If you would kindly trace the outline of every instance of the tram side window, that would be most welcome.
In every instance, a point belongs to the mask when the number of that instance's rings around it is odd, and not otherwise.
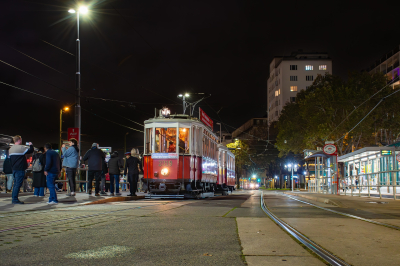
[[[179,153],[189,154],[190,140],[190,129],[188,128],[179,128],[179,145],[178,143],[179,149]]]
[[[156,128],[155,137],[155,152],[158,153],[175,153],[176,151],[176,128]]]
[[[147,128],[146,131],[146,142],[145,153],[149,154],[150,153],[152,152],[152,141],[153,137],[152,139],[153,128]]]

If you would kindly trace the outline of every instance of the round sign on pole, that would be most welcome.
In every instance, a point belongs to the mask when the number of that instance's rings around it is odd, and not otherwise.
[[[400,162],[400,153],[396,155],[396,159],[399,163]]]
[[[323,148],[324,153],[330,155],[336,154],[337,150],[337,147],[333,144],[326,144]]]

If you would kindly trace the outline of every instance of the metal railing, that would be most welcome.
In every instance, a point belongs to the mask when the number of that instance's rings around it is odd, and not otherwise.
[[[399,195],[400,197],[400,170],[392,170],[388,171],[383,171],[372,173],[364,173],[340,178],[339,183],[339,189],[338,194],[342,195],[375,197],[375,196],[379,196],[379,198],[386,197],[392,197],[395,201]],[[308,191],[315,193],[325,193],[330,194],[334,193],[336,184],[334,179],[329,177],[324,177],[308,181]]]

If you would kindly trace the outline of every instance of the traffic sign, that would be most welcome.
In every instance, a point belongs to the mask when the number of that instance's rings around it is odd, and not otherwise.
[[[72,138],[76,139],[79,143],[79,128],[68,128],[67,133],[68,131],[68,141]]]
[[[399,163],[400,161],[400,153],[396,155],[396,158]]]
[[[326,144],[323,148],[324,153],[328,155],[336,155],[337,153],[337,149],[336,145],[332,144]]]

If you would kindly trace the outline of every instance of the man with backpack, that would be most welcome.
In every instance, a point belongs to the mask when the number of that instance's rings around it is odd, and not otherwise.
[[[70,188],[70,194],[67,196],[75,196],[76,182],[76,173],[78,165],[79,159],[79,149],[77,146],[77,140],[73,138],[72,137],[69,141],[70,148],[69,146],[68,150],[63,143],[62,148],[62,152],[64,156],[63,164],[63,167],[66,167],[66,173],[68,181]]]
[[[10,157],[8,156],[5,160],[3,164],[3,171],[6,176],[7,181],[6,186],[6,193],[9,192],[11,192],[12,188],[13,180],[13,175],[11,163]]]
[[[29,148],[20,144],[22,144],[22,137],[18,135],[13,137],[14,145],[10,148],[9,153],[13,174],[13,178],[14,182],[12,194],[12,204],[23,204],[25,202],[19,201],[18,197],[20,189],[23,183],[25,176],[25,171],[28,167],[26,155],[33,153],[34,148],[31,142],[29,142]]]
[[[33,157],[33,163],[32,167],[33,179],[32,185],[34,188],[34,196],[39,197],[44,197],[46,188],[46,177],[44,174],[44,169],[46,160],[46,155],[44,152],[44,148],[40,147],[37,152]]]

